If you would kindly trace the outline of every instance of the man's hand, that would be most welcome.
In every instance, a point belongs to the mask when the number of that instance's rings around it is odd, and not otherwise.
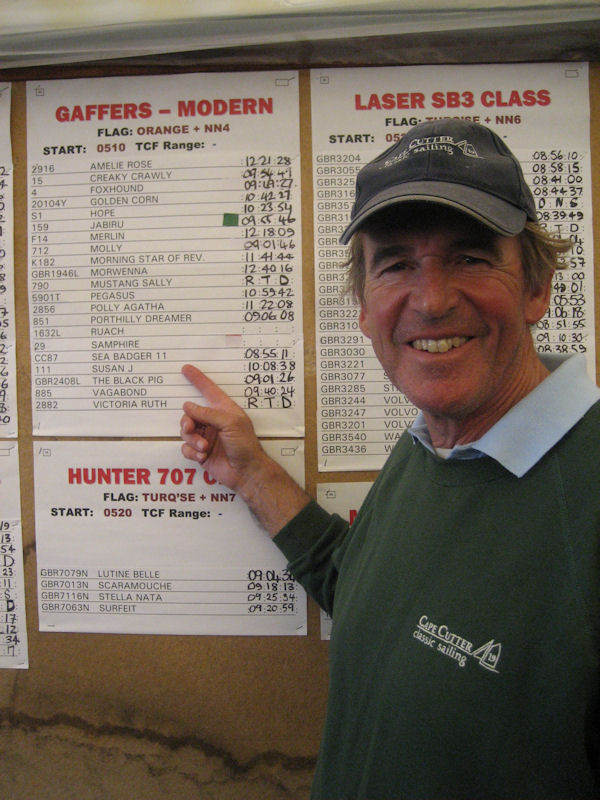
[[[256,468],[265,454],[255,434],[252,423],[245,413],[235,402],[201,371],[190,365],[185,365],[182,370],[183,375],[201,392],[208,402],[210,406],[201,406],[191,402],[184,403],[184,415],[181,420],[182,451],[185,457],[197,461],[208,469],[213,477],[221,483],[235,491],[247,480],[249,472]]]
[[[203,465],[215,479],[240,495],[270,534],[274,535],[306,505],[310,499],[285,470],[270,458],[263,449],[256,435],[251,421],[248,416],[235,402],[201,371],[190,365],[186,365],[182,369],[183,374],[203,395],[210,405],[203,406],[190,402],[183,404],[184,414],[181,420],[182,453],[186,457]]]

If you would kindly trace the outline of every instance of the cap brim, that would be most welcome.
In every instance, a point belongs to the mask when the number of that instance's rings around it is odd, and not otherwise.
[[[393,186],[379,193],[364,206],[341,235],[340,242],[347,245],[351,237],[373,214],[396,204],[411,202],[431,202],[451,207],[474,218],[501,235],[508,236],[515,236],[524,229],[527,219],[527,213],[508,202],[480,190],[464,185],[430,181],[420,181]]]

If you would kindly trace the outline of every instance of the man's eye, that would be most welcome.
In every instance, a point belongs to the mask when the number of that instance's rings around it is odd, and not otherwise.
[[[382,269],[382,274],[388,272],[400,272],[405,270],[409,268],[409,264],[403,262],[395,262],[387,266]]]
[[[465,264],[470,265],[474,265],[488,262],[483,256],[473,255],[465,255],[467,254],[461,256],[460,261]]]

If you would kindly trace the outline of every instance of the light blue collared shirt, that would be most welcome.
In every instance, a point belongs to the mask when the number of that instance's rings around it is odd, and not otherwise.
[[[587,373],[585,357],[579,355],[565,356],[547,354],[539,356],[551,374],[531,392],[513,407],[478,440],[467,445],[456,445],[447,457],[464,459],[490,456],[519,478],[531,468],[576,424],[600,397],[600,390],[590,379]],[[428,449],[435,452],[423,415],[420,411],[408,432]]]

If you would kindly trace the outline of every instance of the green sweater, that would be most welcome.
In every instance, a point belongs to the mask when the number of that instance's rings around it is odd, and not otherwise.
[[[491,458],[443,461],[404,435],[381,472],[352,527],[311,503],[275,539],[305,589],[333,616],[328,712],[312,795],[320,800],[501,800],[600,797],[598,748],[600,503],[600,406],[600,402],[526,475],[518,479]]]

